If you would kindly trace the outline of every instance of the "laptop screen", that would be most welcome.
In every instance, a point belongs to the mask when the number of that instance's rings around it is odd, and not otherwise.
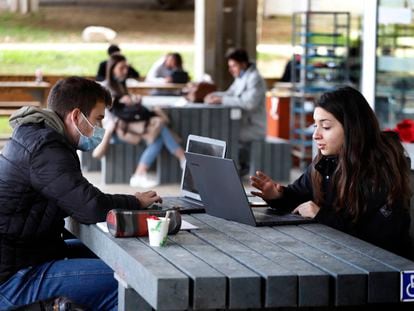
[[[187,141],[186,151],[188,152],[201,154],[218,157],[224,158],[226,149],[226,142],[219,140],[206,137],[199,136],[193,135],[189,135]],[[194,199],[201,200],[198,190],[197,190],[190,171],[186,165],[183,171],[182,181],[181,185],[181,189],[184,196],[190,197]]]

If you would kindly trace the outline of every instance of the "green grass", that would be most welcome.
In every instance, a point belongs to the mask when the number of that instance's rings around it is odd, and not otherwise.
[[[78,28],[68,27],[63,28],[58,26],[53,29],[46,28],[42,25],[46,17],[42,12],[28,14],[24,15],[7,12],[0,12],[0,41],[7,42],[64,42],[69,37],[80,37],[80,30]]]
[[[60,51],[40,51],[18,50],[4,50],[0,52],[0,74],[5,75],[32,75],[37,68],[41,68],[45,75],[70,75],[91,76],[95,76],[99,63],[106,58],[105,51],[96,50]],[[167,52],[163,50],[146,51],[140,51],[123,49],[123,51],[129,62],[140,72],[141,76],[145,76],[153,63]],[[193,52],[181,52],[184,62],[185,69],[189,72],[190,76],[193,77]],[[270,62],[282,58],[276,54],[258,53],[258,62],[264,67]]]
[[[106,49],[102,48],[87,46],[76,49],[70,49],[70,43],[82,43],[81,34],[83,27],[89,23],[96,21],[98,14],[106,14],[105,9],[88,18],[82,18],[95,11],[87,9],[70,8],[64,15],[57,14],[59,10],[54,8],[42,9],[38,12],[24,15],[5,12],[0,12],[0,43],[40,43],[68,43],[68,50],[24,49],[0,49],[0,75],[33,75],[37,68],[41,68],[45,75],[71,75],[94,76],[101,61],[107,58]],[[145,76],[153,63],[168,51],[164,50],[136,50],[123,48],[123,52],[133,66],[140,72],[141,76]],[[182,33],[168,33],[160,31],[149,31],[150,35],[140,37],[139,32],[135,33],[130,27],[120,22],[118,17],[119,28],[119,35],[126,43],[135,42],[140,38],[140,43],[152,42],[153,37],[160,41],[160,36],[164,34],[167,38],[161,42],[171,43],[175,41],[171,38],[178,36],[178,42],[183,42]],[[285,62],[285,56],[269,53],[262,53],[258,55],[258,67],[264,75],[274,77],[275,73],[274,67]],[[193,52],[181,52],[178,44],[177,49],[183,56],[185,68],[189,73],[193,78]],[[282,17],[268,22],[275,23],[277,27],[270,27],[278,29],[286,24],[290,27],[290,22],[286,22]],[[141,16],[120,11],[127,20]],[[190,44],[193,37],[187,38],[188,34],[184,33]],[[157,14],[158,18],[165,18],[164,14]],[[111,27],[111,24],[105,25]]]
[[[11,127],[9,125],[8,121],[8,117],[2,116],[0,118],[0,137],[3,136],[10,134],[12,131]]]
[[[95,76],[99,63],[107,57],[105,51],[77,50],[79,51],[40,51],[18,50],[4,50],[0,52],[0,74],[11,75],[17,75],[34,74],[36,68],[41,68],[45,75],[78,75]],[[153,51],[142,51],[128,50],[124,49],[123,51],[129,62],[139,71],[142,76],[146,75],[152,64],[159,58],[167,52],[163,50]],[[184,62],[185,69],[189,71],[192,77],[193,59],[193,54],[190,52],[181,52]]]

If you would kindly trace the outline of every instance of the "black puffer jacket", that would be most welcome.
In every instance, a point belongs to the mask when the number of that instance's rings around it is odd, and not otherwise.
[[[25,123],[32,118],[26,116],[19,119],[19,126],[14,131],[12,138],[6,145],[0,155],[0,283],[6,280],[17,271],[22,268],[39,264],[55,259],[64,258],[66,249],[61,236],[64,226],[64,217],[71,216],[79,222],[88,224],[103,221],[110,209],[116,208],[139,209],[138,200],[132,195],[111,195],[105,194],[91,184],[82,176],[79,159],[75,149],[64,136],[55,129],[51,127],[47,115],[44,121],[41,117],[36,119],[35,123]],[[41,111],[34,112],[38,115],[42,115]]]
[[[324,156],[315,166],[310,165],[304,173],[295,182],[284,189],[283,197],[281,199],[269,201],[270,206],[287,211],[291,211],[302,203],[309,201],[313,201],[313,190],[311,176],[312,169],[316,169],[322,176],[322,187],[324,195],[324,202],[314,219],[318,222],[329,226],[357,237],[395,253],[409,258],[413,258],[412,251],[412,246],[409,237],[410,216],[408,210],[405,209],[403,202],[397,202],[392,206],[386,205],[386,193],[382,192],[372,193],[367,202],[367,210],[355,223],[346,210],[336,211],[335,201],[336,195],[332,182],[332,177],[337,165],[337,158],[332,156]]]

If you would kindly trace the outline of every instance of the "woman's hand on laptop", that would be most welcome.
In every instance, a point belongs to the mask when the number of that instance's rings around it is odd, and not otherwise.
[[[251,191],[252,194],[260,197],[265,200],[269,200],[281,198],[283,194],[283,186],[279,184],[274,181],[268,176],[261,171],[257,171],[255,176],[250,176],[251,186],[261,191]]]
[[[318,213],[320,209],[320,208],[317,204],[312,201],[308,201],[306,202],[301,204],[295,208],[292,212],[292,213],[301,215],[301,216],[310,218],[314,218]]]
[[[154,203],[162,203],[162,200],[160,196],[154,191],[148,191],[144,192],[137,192],[136,191],[135,196],[140,203],[140,205],[142,208],[146,208],[153,204]]]

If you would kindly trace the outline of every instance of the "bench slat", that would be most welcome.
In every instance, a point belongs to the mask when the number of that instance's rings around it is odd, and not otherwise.
[[[3,108],[20,108],[24,106],[32,106],[39,107],[41,106],[40,102],[36,101],[0,101],[0,107]]]
[[[358,267],[368,272],[368,302],[371,303],[398,302],[399,298],[400,278],[399,271],[374,260],[348,247],[344,243],[342,247],[338,247],[338,243],[299,227],[295,226],[283,226],[276,229],[310,245],[314,245],[319,249]]]
[[[308,307],[329,305],[330,279],[330,275],[326,272],[317,268],[311,264],[297,256],[286,251],[272,243],[264,240],[259,236],[253,234],[244,228],[235,223],[227,222],[221,219],[203,214],[192,216],[200,222],[189,220],[192,224],[202,227],[200,223],[202,221],[217,230],[236,240],[257,253],[264,256],[273,262],[278,264],[297,278],[298,278],[297,290],[297,305],[301,307]],[[265,299],[266,307],[274,307],[283,300],[283,294],[289,289],[287,288],[276,290],[281,294],[275,296],[272,292],[271,288],[266,288]],[[235,241],[232,244],[225,247],[220,244],[215,246],[231,254],[240,254],[234,248]],[[254,268],[250,262],[250,268]],[[250,260],[245,264],[249,264]]]
[[[98,256],[105,259],[105,263],[109,265],[118,275],[123,280],[130,285],[156,310],[184,310],[188,309],[189,303],[189,281],[187,275],[179,270],[167,260],[160,256],[156,256],[153,249],[144,243],[134,238],[116,238],[104,232],[96,226],[90,225],[81,225],[69,219],[66,223],[68,229],[82,240],[82,242]]]
[[[181,271],[188,275],[192,281],[190,284],[193,288],[190,292],[192,296],[193,309],[224,309],[226,306],[226,292],[227,280],[226,276],[215,269],[198,257],[194,255],[189,251],[180,246],[180,241],[195,241],[195,244],[204,244],[189,233],[184,231],[176,235],[169,236],[168,247],[156,247],[151,248],[174,265]],[[148,237],[143,237],[139,239],[148,244]],[[207,299],[204,297],[210,297]]]
[[[214,247],[214,245],[210,245],[209,241],[192,234],[184,235],[180,233],[174,236],[170,236],[170,239],[174,241],[195,256],[202,259],[204,262],[227,277],[228,296],[227,307],[231,309],[261,308],[261,287],[260,285],[262,281],[261,276],[230,256],[224,253],[222,249]],[[217,234],[217,230],[204,228],[196,231],[211,232]],[[287,282],[284,286],[289,286]]]
[[[365,304],[367,301],[367,282],[368,272],[342,260],[334,256],[320,250],[315,247],[298,240],[291,236],[287,235],[276,229],[277,227],[254,227],[237,223],[233,224],[240,226],[249,232],[254,234],[271,243],[278,246],[312,264],[316,267],[330,274],[334,282],[334,303],[336,306],[357,305]],[[213,221],[217,222],[222,221],[224,226],[224,221],[208,215],[196,215],[197,218],[207,221]]]

